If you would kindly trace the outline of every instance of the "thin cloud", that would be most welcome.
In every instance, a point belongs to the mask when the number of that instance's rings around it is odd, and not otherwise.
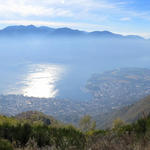
[[[90,13],[91,10],[106,9],[112,9],[116,8],[116,5],[112,3],[107,2],[103,0],[98,1],[92,0],[78,0],[80,1],[74,0],[68,0],[70,1],[62,0],[49,0],[45,1],[39,0],[20,0],[22,1],[14,0],[6,0],[4,1],[0,0],[0,12],[1,16],[4,15],[9,18],[9,14],[12,18],[13,14],[15,16],[24,16],[22,17],[31,16],[40,16],[59,17],[57,16],[69,17],[74,15],[75,16],[81,12],[85,11]]]
[[[130,21],[132,19],[129,17],[125,17],[120,19],[122,21]]]
[[[51,7],[50,8],[40,5],[35,4],[37,5],[35,5],[23,3],[17,3],[17,0],[11,0],[13,1],[8,0],[8,1],[6,0],[6,2],[1,2],[0,7],[0,14],[1,14],[0,16],[11,17],[14,15],[15,17],[19,16],[17,17],[24,16],[22,17],[31,16],[47,16],[51,17],[58,16],[71,16],[71,12],[70,12],[67,10],[59,8],[55,8]]]
[[[63,26],[63,24],[69,27],[71,26],[75,26],[76,24],[76,28],[83,28],[80,25],[84,23],[86,25],[88,24],[88,27],[84,26],[84,29],[88,28],[88,31],[91,27],[91,30],[99,29],[99,27],[93,25],[99,25],[105,27],[101,29],[107,30],[109,28],[106,28],[111,26],[112,31],[118,31],[122,28],[125,27],[124,24],[125,20],[130,26],[130,30],[134,30],[133,29],[138,31],[138,29],[133,28],[134,24],[131,24],[130,23],[131,20],[135,22],[137,21],[135,20],[143,20],[150,21],[150,12],[142,10],[137,10],[132,6],[134,5],[133,1],[131,2],[123,0],[68,0],[13,0],[0,0],[0,19],[3,23],[6,22],[11,24],[11,22],[19,22],[21,23],[18,24],[23,24],[26,22],[34,22],[30,24],[33,24],[39,22],[44,22],[44,25],[49,24],[50,22],[57,26],[59,21],[59,23]],[[27,20],[24,22],[20,22],[22,21],[23,20]],[[76,22],[74,25],[71,23]],[[90,24],[92,26],[90,27],[89,26]],[[2,24],[1,27],[3,26]]]

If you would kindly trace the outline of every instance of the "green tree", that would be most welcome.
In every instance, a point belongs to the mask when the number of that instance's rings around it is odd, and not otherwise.
[[[113,124],[113,128],[116,129],[118,129],[124,126],[125,124],[125,122],[119,118],[115,119],[117,120],[114,120]]]
[[[80,119],[79,123],[79,127],[83,132],[87,132],[95,129],[96,127],[96,123],[93,119],[92,121],[92,117],[88,115],[86,115]]]

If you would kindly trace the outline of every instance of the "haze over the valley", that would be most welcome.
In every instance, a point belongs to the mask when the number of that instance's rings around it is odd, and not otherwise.
[[[150,58],[148,57],[149,53],[150,41],[146,40],[139,36],[123,36],[120,34],[116,34],[106,31],[87,32],[65,28],[56,29],[45,27],[39,27],[31,26],[10,26],[0,31],[1,51],[1,60],[0,67],[2,68],[1,73],[1,78],[0,94],[22,94],[27,96],[40,97],[55,97],[68,98],[76,100],[83,100],[90,99],[90,95],[86,93],[85,86],[87,81],[93,73],[97,73],[112,69],[126,67],[140,67],[149,68],[149,64]]]

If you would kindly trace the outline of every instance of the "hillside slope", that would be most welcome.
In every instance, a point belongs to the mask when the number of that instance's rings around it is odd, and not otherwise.
[[[131,123],[137,120],[143,116],[144,115],[148,115],[150,112],[150,96],[147,96],[147,97],[137,102],[136,103],[129,106],[124,107],[117,110],[114,110],[108,113],[102,114],[104,115],[96,116],[95,117],[97,124],[98,127],[103,128],[111,127],[112,124],[115,119],[119,118],[127,123]]]
[[[150,69],[140,68],[119,68],[121,69],[117,69],[108,71],[98,74],[94,74],[88,81],[86,85],[86,88],[89,93],[93,95],[93,99],[97,105],[103,105],[106,107],[113,108],[111,109],[117,108],[131,104],[132,104],[139,100],[149,95],[150,93]]]
[[[26,120],[31,123],[39,123],[37,122],[42,123],[46,125],[58,125],[59,123],[58,121],[51,116],[45,115],[44,113],[36,111],[26,111],[28,112],[24,112],[17,115],[14,117],[18,120]]]

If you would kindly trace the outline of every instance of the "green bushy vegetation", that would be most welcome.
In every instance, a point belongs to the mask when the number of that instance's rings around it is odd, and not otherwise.
[[[12,117],[8,117],[0,116],[0,150],[58,150],[150,150],[150,116],[142,118],[135,122],[131,124],[126,124],[119,119],[115,120],[112,128],[105,130],[96,130],[93,126],[94,121],[89,117],[91,116],[86,116],[82,118],[79,124],[82,125],[80,130],[72,126],[54,126],[43,124],[34,123],[26,122],[22,122]],[[89,127],[86,131],[85,127]]]
[[[119,119],[115,120],[113,125],[112,129],[104,130],[100,130],[94,131],[92,135],[89,138],[87,143],[92,150],[149,150],[150,148],[150,116],[148,116],[143,118],[142,118],[131,124],[126,124],[122,121]]]
[[[30,140],[34,140],[34,142],[38,145],[36,146],[40,148],[48,146],[50,147],[54,146],[56,149],[65,150],[69,148],[71,149],[72,148],[81,149],[81,150],[85,148],[86,140],[86,138],[84,134],[80,131],[71,126],[64,126],[60,127],[56,126],[56,127],[44,124],[40,124],[36,123],[37,124],[31,124],[27,122],[23,122],[23,123],[17,120],[11,118],[3,117],[6,119],[2,119],[0,125],[0,138],[5,139],[6,139],[11,142],[14,146],[16,148],[22,147],[26,147],[26,146]]]
[[[0,150],[14,150],[12,145],[9,141],[2,139],[0,139]]]

